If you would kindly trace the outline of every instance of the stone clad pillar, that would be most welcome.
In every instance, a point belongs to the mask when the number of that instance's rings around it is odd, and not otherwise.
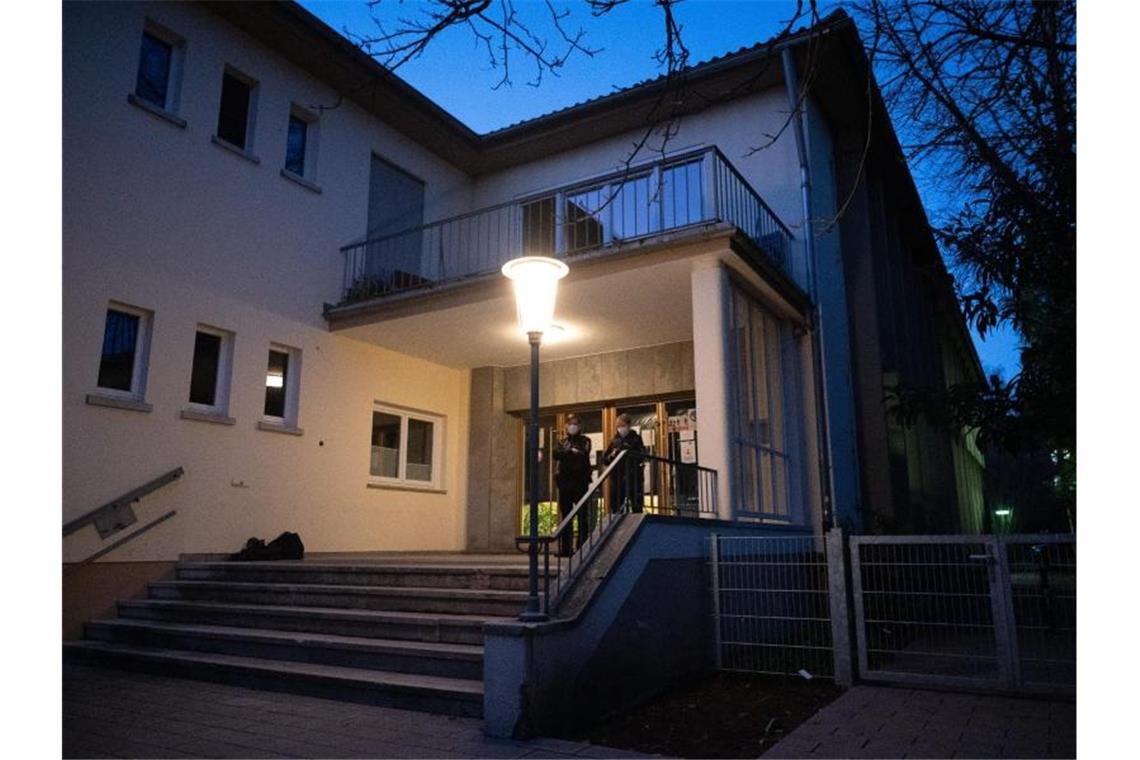
[[[699,463],[704,466],[718,471],[718,517],[731,520],[733,513],[733,482],[731,466],[730,356],[728,343],[729,287],[727,272],[720,264],[711,262],[708,266],[693,271],[691,278],[693,318],[693,348],[695,391],[700,440]]]
[[[518,443],[520,421],[504,410],[505,371],[498,367],[482,367],[471,370],[467,516],[467,550],[477,552],[515,552],[514,539],[520,529],[517,523],[519,511],[517,480],[521,464]]]

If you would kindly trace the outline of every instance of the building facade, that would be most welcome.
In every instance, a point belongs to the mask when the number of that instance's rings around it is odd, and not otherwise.
[[[544,342],[540,395],[544,447],[574,411],[599,450],[624,412],[654,455],[718,471],[715,517],[816,530],[832,522],[854,529],[980,530],[980,459],[973,442],[956,431],[902,427],[888,414],[885,390],[898,383],[948,384],[980,371],[886,114],[867,141],[864,96],[837,83],[867,75],[851,22],[839,16],[775,46],[757,46],[695,67],[675,99],[675,130],[662,151],[628,155],[665,83],[657,80],[487,135],[476,134],[381,68],[300,6],[274,3],[68,3],[64,7],[63,516],[66,523],[176,467],[185,475],[139,502],[140,522],[173,511],[176,515],[103,560],[128,563],[237,551],[248,537],[297,531],[309,552],[408,551],[512,551],[523,526],[523,430],[529,395],[526,339],[516,328],[513,295],[498,268],[518,254],[554,255],[571,267],[557,300],[558,331]],[[781,129],[790,116],[787,68],[822,67],[794,129]],[[64,542],[64,562],[79,562],[107,544],[94,535],[76,534]],[[648,483],[648,511],[676,508],[678,488]],[[546,520],[553,516],[550,458],[545,456],[540,488]],[[828,42],[815,64],[802,49],[808,38]],[[763,150],[752,150],[766,133],[781,136]],[[866,162],[852,147],[870,143]]]

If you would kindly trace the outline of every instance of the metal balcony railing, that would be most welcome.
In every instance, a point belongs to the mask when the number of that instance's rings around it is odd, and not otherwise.
[[[508,260],[523,255],[569,256],[696,226],[720,222],[732,223],[761,249],[766,257],[796,282],[802,280],[789,262],[792,234],[719,149],[712,147],[636,166],[628,170],[566,186],[524,199],[486,208],[342,247],[344,274],[341,305],[437,286],[494,273]]]

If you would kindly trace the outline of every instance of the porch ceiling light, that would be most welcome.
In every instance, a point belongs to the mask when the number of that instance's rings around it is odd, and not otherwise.
[[[567,275],[569,270],[566,264],[553,258],[534,256],[527,256],[508,261],[502,268],[502,274],[513,281],[519,326],[523,332],[529,336],[535,333],[540,335],[551,331],[558,281]]]

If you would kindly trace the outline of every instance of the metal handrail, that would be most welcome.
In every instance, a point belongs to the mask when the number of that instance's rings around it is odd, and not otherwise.
[[[697,473],[697,506],[695,510],[687,510],[676,507],[670,512],[677,515],[686,512],[710,515],[717,512],[717,473],[715,469],[648,454],[623,449],[590,485],[571,510],[548,535],[538,536],[535,540],[543,554],[544,578],[543,609],[548,614],[557,607],[562,597],[579,575],[587,560],[608,535],[617,522],[616,518],[627,511],[626,504],[607,504],[596,526],[589,526],[589,532],[581,541],[581,545],[567,556],[558,555],[552,582],[551,563],[551,546],[557,547],[572,540],[574,522],[584,510],[593,509],[603,488],[616,482],[617,478],[636,478],[632,482],[628,480],[624,483],[635,495],[639,492],[642,475],[642,465],[647,464],[673,474],[658,480],[656,469],[651,470],[653,493],[664,493],[659,487],[668,478],[676,478],[675,472],[683,469]],[[531,536],[517,536],[515,544],[521,546],[530,545]],[[642,511],[643,505],[635,505],[635,511]]]
[[[574,507],[570,512],[554,529],[548,537],[539,537],[552,540],[560,535],[572,522],[582,508],[608,478],[611,472],[625,457],[628,452],[623,449],[613,460],[596,480],[592,482],[586,492],[576,503]]]
[[[185,473],[183,467],[179,466],[89,512],[66,523],[63,527],[63,538],[88,524],[94,523],[102,539],[136,522],[137,518],[131,508],[132,503],[178,479]]]
[[[111,544],[98,550],[84,559],[68,566],[72,569],[89,564],[111,552],[125,544],[132,541],[153,528],[171,518],[177,514],[177,510],[172,510],[148,523],[141,528]]]
[[[723,153],[719,148],[714,146],[712,149],[716,156],[720,158],[722,164],[734,175],[737,180],[750,189],[762,208],[771,216],[773,220],[789,239],[794,239],[794,235],[790,229],[785,225],[779,217],[764,200],[751,186],[747,179],[742,175]]]
[[[549,614],[556,605],[554,599],[562,594],[576,575],[575,563],[580,573],[586,557],[601,541],[616,523],[614,518],[619,515],[611,509],[590,532],[579,549],[565,557],[559,554],[557,558],[556,588],[551,591],[550,547],[556,541],[561,542],[567,529],[572,534],[574,518],[585,508],[593,508],[595,498],[604,483],[609,483],[611,475],[617,470],[619,463],[625,460],[626,451],[621,451],[596,480],[591,483],[586,492],[577,502],[566,518],[561,521],[550,534],[536,539],[543,554],[543,612]],[[515,545],[528,544],[532,541],[530,536],[517,536]],[[563,559],[567,565],[563,571]]]
[[[650,160],[622,169],[535,192],[494,205],[377,236],[367,237],[341,247],[343,262],[341,305],[436,287],[494,273],[507,260],[538,246],[560,257],[702,225],[727,222],[737,226],[775,265],[796,280],[787,258],[794,235],[717,146],[708,146]],[[550,205],[531,212],[533,204],[550,200]]]

